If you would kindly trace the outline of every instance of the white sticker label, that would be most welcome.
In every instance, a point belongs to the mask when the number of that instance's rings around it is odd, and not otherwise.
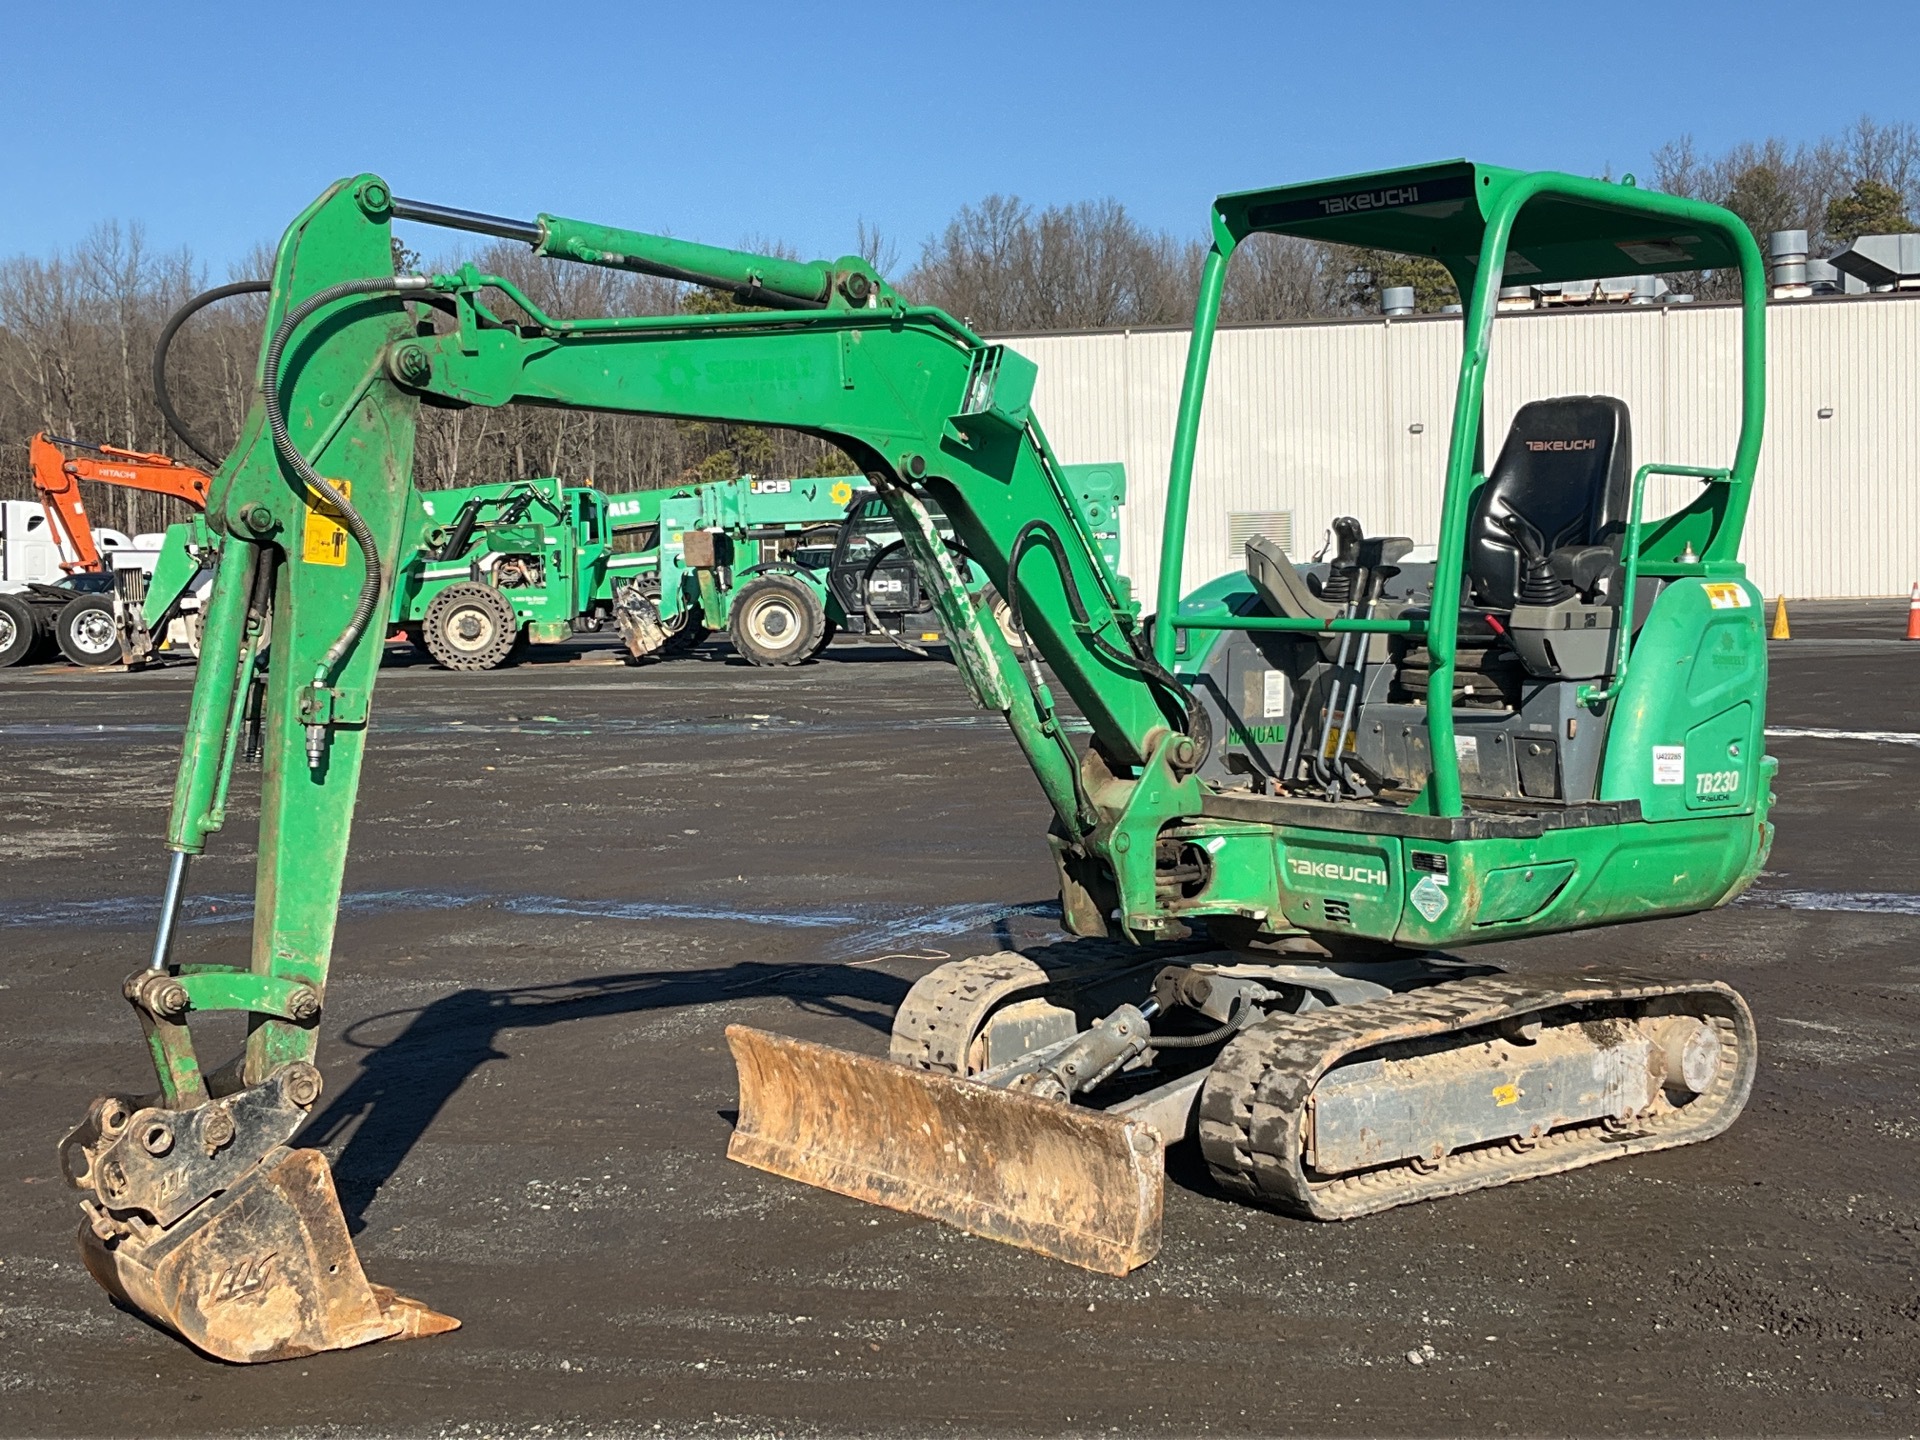
[[[1429,923],[1436,921],[1448,908],[1448,894],[1436,881],[1436,877],[1428,873],[1412,889],[1409,896],[1412,904]]]
[[[1661,786],[1678,786],[1684,784],[1685,772],[1685,751],[1683,746],[1654,746],[1652,750],[1653,784]]]
[[[1456,734],[1454,741],[1458,768],[1463,772],[1470,772],[1478,776],[1480,769],[1479,737],[1471,735],[1464,736]]]
[[[1269,670],[1263,673],[1263,718],[1286,718],[1289,708],[1289,695],[1288,680],[1285,672]]]
[[[1711,607],[1715,609],[1748,608],[1751,603],[1750,597],[1742,586],[1734,583],[1719,582],[1705,584],[1705,590]]]

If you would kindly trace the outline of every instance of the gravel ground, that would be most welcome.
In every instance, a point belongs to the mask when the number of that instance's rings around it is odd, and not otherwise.
[[[1740,986],[1761,1021],[1761,1075],[1744,1119],[1713,1143],[1327,1227],[1221,1200],[1192,1162],[1173,1165],[1162,1257],[1127,1279],[1103,1278],[731,1165],[723,1158],[735,1088],[720,1030],[737,1020],[878,1053],[906,985],[942,956],[1051,939],[1053,885],[1039,793],[997,722],[971,711],[949,667],[848,646],[796,671],[753,671],[714,646],[694,660],[633,671],[592,649],[483,676],[390,666],[362,797],[322,1052],[329,1092],[306,1136],[330,1154],[369,1274],[464,1318],[455,1335],[257,1368],[215,1365],[109,1304],[78,1266],[53,1144],[97,1092],[141,1087],[142,1045],[117,987],[144,956],[162,871],[161,835],[191,671],[124,675],[45,667],[0,673],[0,858],[0,1049],[9,1100],[0,1121],[0,1434],[776,1435],[1436,1433],[1913,1433],[1920,1424],[1920,880],[1916,874],[1920,645],[1903,646],[1904,604],[1855,606],[1791,605],[1797,640],[1773,646],[1772,750],[1783,762],[1772,867],[1749,897],[1718,913],[1480,951],[1515,969],[1612,962]],[[195,903],[178,958],[244,957],[253,841],[250,797],[193,877]]]

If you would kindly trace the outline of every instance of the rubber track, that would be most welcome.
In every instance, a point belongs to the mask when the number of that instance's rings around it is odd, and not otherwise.
[[[1679,982],[1626,972],[1565,975],[1500,975],[1453,981],[1362,1004],[1268,1018],[1229,1042],[1211,1070],[1201,1095],[1198,1138],[1214,1179],[1233,1196],[1307,1218],[1348,1219],[1401,1205],[1574,1169],[1605,1160],[1707,1140],[1727,1129],[1743,1108],[1755,1079],[1757,1039],[1751,1013],[1737,992],[1720,982]],[[1523,1153],[1500,1144],[1448,1155],[1427,1175],[1402,1164],[1331,1179],[1313,1179],[1303,1169],[1306,1102],[1322,1076],[1341,1060],[1394,1043],[1484,1027],[1505,1019],[1585,1005],[1615,1006],[1685,996],[1688,1012],[1714,1026],[1722,1042],[1721,1072],[1703,1094],[1622,1134],[1595,1123],[1554,1132]]]
[[[1047,970],[1014,950],[958,959],[941,965],[916,981],[896,1012],[891,1031],[890,1058],[898,1063],[954,1075],[965,1075],[965,1060],[973,1038],[992,1010],[1018,993],[1042,990],[1048,982]]]

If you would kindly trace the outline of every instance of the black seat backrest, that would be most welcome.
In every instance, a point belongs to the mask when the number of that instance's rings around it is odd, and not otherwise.
[[[1523,560],[1511,534],[1496,521],[1502,515],[1517,514],[1539,531],[1547,552],[1570,546],[1609,545],[1618,550],[1630,508],[1632,468],[1630,420],[1626,403],[1608,396],[1572,396],[1529,402],[1517,412],[1486,483],[1476,493],[1468,520],[1466,570],[1468,604],[1503,611],[1516,605]]]

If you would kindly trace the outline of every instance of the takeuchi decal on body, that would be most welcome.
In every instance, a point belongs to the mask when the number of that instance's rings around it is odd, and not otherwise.
[[[1315,861],[1290,856],[1287,861],[1290,873],[1303,877],[1340,882],[1385,887],[1389,881],[1386,868],[1365,864],[1349,864]]]

